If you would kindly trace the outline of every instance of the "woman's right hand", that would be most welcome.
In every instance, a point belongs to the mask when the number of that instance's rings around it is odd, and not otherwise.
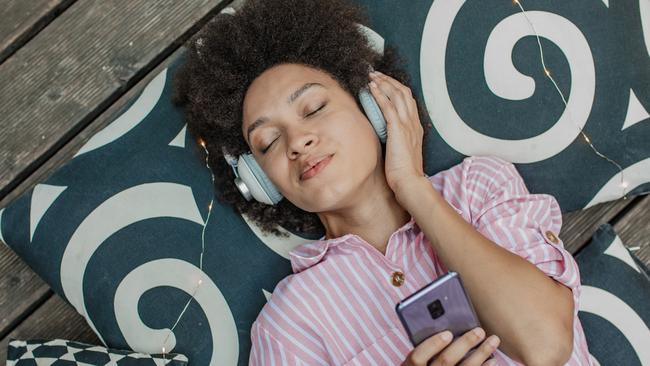
[[[492,359],[486,362],[497,348],[501,340],[494,334],[484,341],[485,331],[479,327],[467,332],[461,336],[452,341],[452,336],[451,332],[447,331],[436,334],[426,339],[411,351],[401,366],[452,365],[457,365],[460,360],[475,346],[483,341],[483,343],[459,365],[466,366],[478,366],[483,365],[487,366],[496,365],[496,362]],[[433,358],[433,363],[429,363]]]

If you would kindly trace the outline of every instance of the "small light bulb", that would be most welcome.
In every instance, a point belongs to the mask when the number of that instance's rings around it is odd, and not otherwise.
[[[212,201],[209,205],[209,210],[213,209],[212,208]]]
[[[627,188],[628,186],[628,182],[624,181],[619,185],[623,188]]]
[[[165,347],[162,347],[162,353],[165,353]]]
[[[584,137],[586,142],[589,143],[590,143],[590,139],[586,136]]]
[[[199,279],[198,282],[199,285],[203,284],[202,283],[202,279]]]
[[[205,142],[201,139],[200,138],[199,143],[203,148],[205,148]]]
[[[547,76],[550,76],[550,71],[547,69],[544,70]]]

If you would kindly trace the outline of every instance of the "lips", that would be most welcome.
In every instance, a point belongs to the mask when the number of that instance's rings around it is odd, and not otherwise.
[[[333,155],[329,155],[331,156],[326,157],[319,162],[311,168],[304,172],[301,176],[301,180],[306,180],[311,178],[317,174],[325,168],[329,163],[330,162]]]

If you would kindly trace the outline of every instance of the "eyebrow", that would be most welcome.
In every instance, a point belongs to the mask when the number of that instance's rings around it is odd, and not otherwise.
[[[325,88],[323,84],[317,83],[305,83],[305,84],[292,93],[287,99],[287,104],[291,104],[308,90],[312,87],[319,86]],[[263,124],[269,121],[268,117],[260,117],[251,124],[247,129],[247,138],[250,142],[250,136],[251,132]]]

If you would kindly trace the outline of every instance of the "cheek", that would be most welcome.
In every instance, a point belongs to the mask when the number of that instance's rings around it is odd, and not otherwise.
[[[357,154],[369,161],[374,161],[377,157],[377,151],[381,152],[381,144],[378,136],[369,121],[365,119],[359,121],[353,133],[349,134],[349,139],[351,140],[348,144],[351,148],[355,150]]]
[[[267,176],[283,196],[290,201],[300,207],[296,204],[296,200],[300,200],[303,195],[297,177],[294,177],[296,173],[290,169],[288,165],[284,163],[279,164],[269,164],[264,170]]]

